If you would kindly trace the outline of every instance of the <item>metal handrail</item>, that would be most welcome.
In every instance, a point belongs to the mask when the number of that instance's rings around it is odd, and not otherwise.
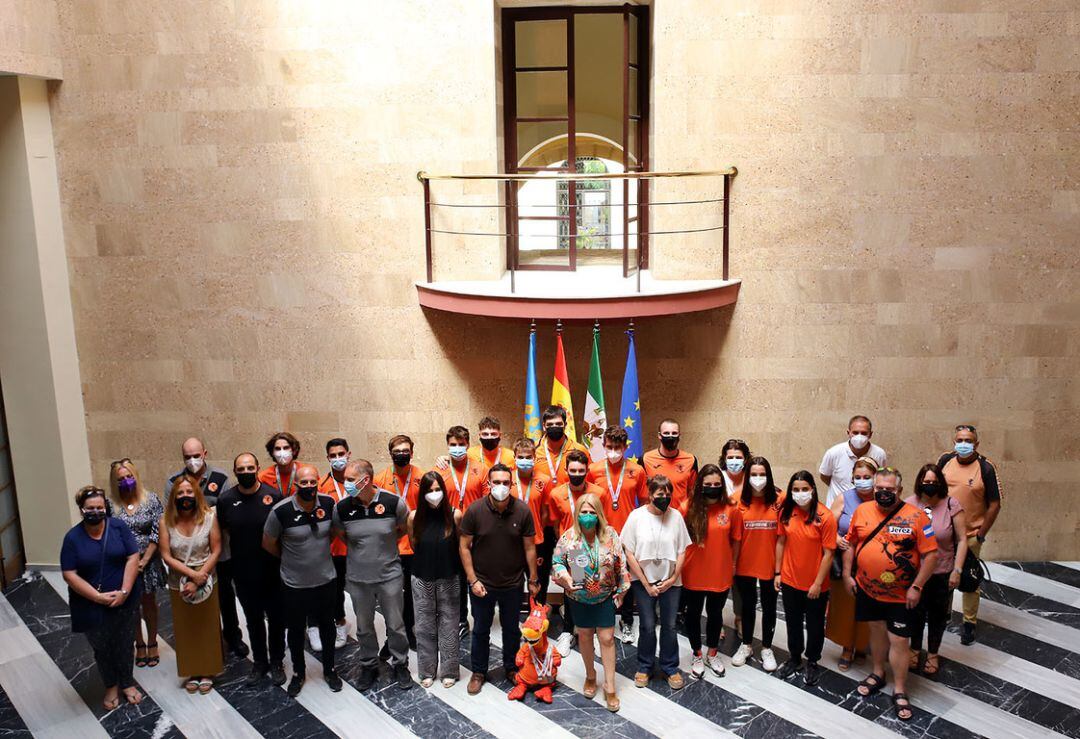
[[[573,181],[600,179],[650,179],[672,177],[734,176],[738,174],[737,168],[733,166],[722,170],[702,171],[674,171],[606,173],[571,173],[558,170],[542,173],[507,173],[485,174],[432,174],[422,171],[417,172],[417,179],[422,182],[433,180],[484,180],[507,181],[548,180],[552,179]]]

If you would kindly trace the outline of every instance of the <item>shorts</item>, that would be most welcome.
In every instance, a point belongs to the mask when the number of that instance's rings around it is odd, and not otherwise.
[[[855,622],[884,621],[889,632],[899,637],[910,638],[910,622],[911,612],[904,603],[876,600],[857,588],[855,599]]]

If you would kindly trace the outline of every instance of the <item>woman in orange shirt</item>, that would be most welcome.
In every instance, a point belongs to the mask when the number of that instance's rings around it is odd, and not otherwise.
[[[740,594],[742,643],[732,658],[732,666],[742,666],[753,653],[752,646],[756,621],[758,594],[760,590],[762,616],[761,661],[764,669],[769,672],[776,670],[777,664],[771,647],[776,623],[777,590],[774,585],[778,514],[784,498],[774,484],[771,466],[766,457],[756,456],[748,460],[748,485],[744,485],[739,507],[743,526],[742,543],[735,571],[735,585]]]
[[[806,626],[806,663],[804,681],[807,686],[817,685],[820,674],[819,662],[825,638],[825,617],[829,594],[829,576],[837,539],[837,522],[830,510],[819,501],[813,473],[801,469],[791,477],[779,515],[775,586],[781,591],[788,630],[789,659],[777,670],[777,676],[785,680],[801,669],[804,646],[803,622]]]
[[[686,631],[693,651],[691,674],[698,679],[703,678],[706,665],[718,676],[724,676],[725,669],[718,652],[723,622],[722,612],[733,581],[734,563],[738,557],[742,532],[738,505],[730,501],[724,477],[717,465],[707,464],[699,471],[693,495],[680,506],[692,543],[687,549],[682,573],[683,583],[682,601],[685,608]],[[706,630],[707,657],[702,655],[701,619],[703,607],[707,613]]]

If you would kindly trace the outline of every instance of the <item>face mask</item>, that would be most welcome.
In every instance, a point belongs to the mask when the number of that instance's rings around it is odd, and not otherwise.
[[[562,427],[553,426],[546,429],[545,433],[550,440],[555,441],[560,441],[564,436],[566,430]]]
[[[528,474],[533,470],[535,462],[533,458],[517,458],[515,461],[516,468],[521,472]]]
[[[119,492],[123,494],[129,494],[135,490],[136,484],[134,478],[122,478],[117,481]]]
[[[411,452],[395,452],[390,455],[394,465],[398,467],[404,467],[410,464],[411,458]]]
[[[462,445],[450,445],[448,448],[450,457],[455,460],[463,459],[467,454],[467,447]]]
[[[202,468],[205,460],[201,457],[195,457],[193,458],[189,458],[185,460],[185,467],[193,474],[197,474]]]
[[[671,500],[670,496],[664,496],[662,497],[656,497],[652,499],[652,504],[663,513],[667,510],[670,504]]]
[[[509,486],[502,484],[495,484],[491,486],[491,495],[496,501],[501,502],[506,500],[509,495]]]
[[[194,510],[196,506],[196,501],[194,497],[182,497],[176,499],[176,507],[178,511],[188,512]]]
[[[238,483],[241,487],[248,489],[254,487],[257,481],[257,473],[253,472],[234,473]]]
[[[737,458],[730,458],[725,461],[725,465],[728,472],[732,474],[737,474],[743,471],[744,465],[744,460]]]
[[[438,507],[444,497],[444,492],[440,490],[434,490],[425,494],[425,499],[432,508]]]
[[[807,506],[812,501],[813,493],[810,491],[793,491],[792,496],[793,500],[798,506],[803,507]]]
[[[850,437],[850,443],[853,448],[862,449],[866,447],[869,442],[869,436],[862,434],[856,434]]]
[[[749,479],[750,484],[754,491],[759,491],[763,490],[767,483],[767,476],[751,476]]]
[[[937,497],[939,493],[939,486],[934,483],[923,483],[918,486],[918,491],[920,496],[926,498]]]
[[[677,436],[661,436],[660,440],[663,447],[669,451],[677,449],[679,445],[680,436],[676,435]]]
[[[338,457],[330,460],[330,465],[334,471],[340,471],[344,470],[347,465],[349,461],[347,457]]]
[[[480,443],[483,448],[488,451],[491,451],[495,449],[500,445],[501,439],[497,437],[495,438],[481,438]]]
[[[864,492],[871,490],[873,485],[873,481],[872,478],[867,478],[863,479],[854,479],[854,485],[855,489],[859,491]]]
[[[302,500],[306,501],[310,501],[314,500],[317,494],[317,486],[310,486],[308,487],[297,487],[297,493]]]
[[[355,482],[350,480],[345,480],[343,486],[346,494],[351,497],[356,496],[359,492],[359,488]]]
[[[712,502],[718,500],[722,497],[723,491],[723,486],[703,486],[702,490],[705,498]]]
[[[974,443],[966,441],[962,441],[954,443],[954,450],[960,457],[965,458],[971,456],[974,451]]]
[[[278,465],[283,466],[288,465],[293,459],[293,453],[291,449],[281,449],[273,451],[273,456]]]
[[[98,510],[82,510],[82,517],[85,522],[91,524],[98,524],[106,518],[106,511],[102,510]]]
[[[607,450],[606,455],[607,459],[610,464],[617,464],[622,461],[624,455],[624,451]]]
[[[580,487],[585,481],[586,477],[585,473],[580,475],[568,475],[568,479],[572,487]]]
[[[890,508],[896,503],[897,497],[897,492],[890,490],[875,490],[874,494],[875,500],[882,508]]]
[[[596,528],[598,521],[598,516],[594,513],[583,512],[583,513],[578,514],[578,523],[583,530],[590,531]]]

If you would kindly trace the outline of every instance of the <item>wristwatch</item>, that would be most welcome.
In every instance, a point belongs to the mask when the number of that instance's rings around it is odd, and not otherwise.
[[[124,589],[121,589],[120,592],[125,596],[129,594],[129,591]]]
[[[540,581],[538,579],[532,580],[534,579],[530,579],[529,581],[528,579],[528,584],[533,585],[539,585]]]

